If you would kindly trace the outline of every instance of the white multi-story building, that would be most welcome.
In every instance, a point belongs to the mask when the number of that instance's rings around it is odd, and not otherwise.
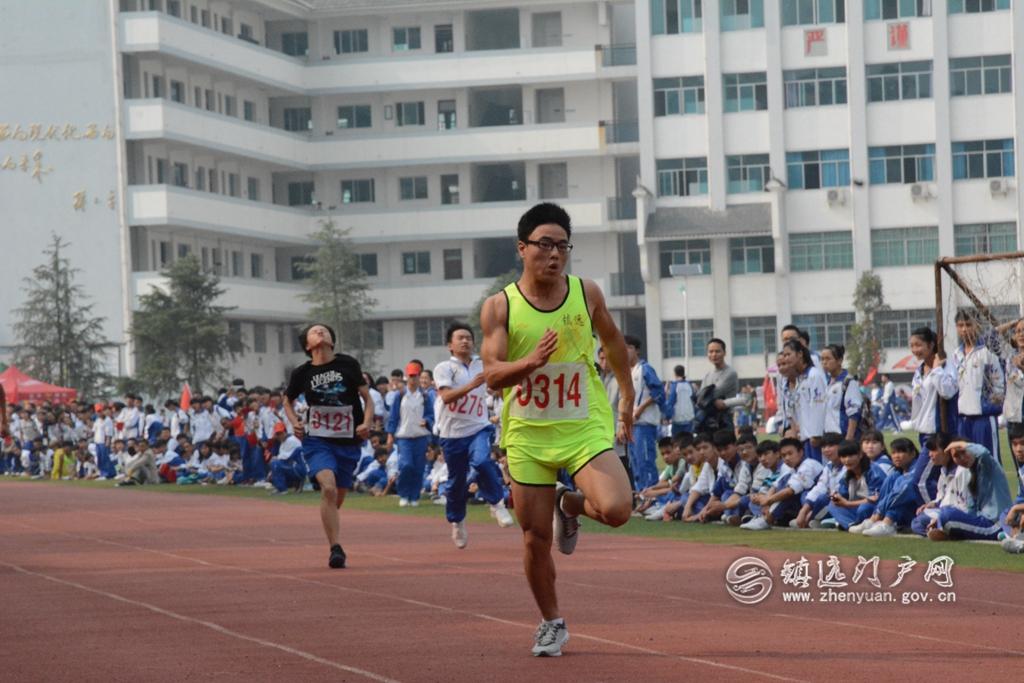
[[[321,220],[349,230],[378,303],[363,339],[379,348],[377,370],[442,359],[445,321],[465,317],[493,279],[513,267],[515,221],[528,206],[545,198],[565,205],[575,221],[571,270],[602,284],[622,328],[647,338],[647,355],[665,375],[687,358],[691,377],[704,374],[704,344],[712,334],[730,342],[730,359],[744,378],[761,376],[784,323],[809,328],[814,346],[844,339],[853,321],[852,293],[859,274],[871,268],[881,275],[892,311],[884,320],[889,369],[898,362],[910,327],[934,320],[932,263],[937,256],[1011,250],[1019,243],[1021,160],[1014,154],[1024,131],[1024,99],[1014,85],[1024,70],[1024,9],[1008,0],[600,0],[115,0],[93,3],[40,0],[11,7],[0,30],[6,56],[0,66],[0,204],[7,283],[27,275],[52,231],[73,242],[69,254],[106,325],[122,373],[133,367],[128,331],[139,296],[161,282],[160,269],[189,253],[221,276],[232,330],[247,347],[231,371],[251,382],[275,384],[302,358],[292,332],[305,317],[301,268]],[[0,289],[0,350],[13,344],[10,323],[21,294],[10,284]],[[674,263],[692,266],[684,281],[669,274]]]

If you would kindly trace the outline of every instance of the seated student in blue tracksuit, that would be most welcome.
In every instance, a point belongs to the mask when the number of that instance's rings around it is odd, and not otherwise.
[[[385,447],[380,446],[375,449],[373,462],[361,473],[356,478],[360,487],[374,495],[381,495],[387,488],[389,479],[388,474],[387,461],[389,457],[389,452]]]
[[[693,442],[700,464],[700,473],[690,489],[686,501],[682,507],[676,514],[677,518],[685,522],[694,522],[699,521],[698,516],[710,499],[714,485],[719,473],[719,458],[710,433],[700,433],[695,436]]]
[[[894,469],[888,476],[880,491],[878,504],[872,516],[860,525],[862,534],[869,537],[882,537],[895,535],[897,529],[909,527],[921,505],[927,500],[931,500],[935,493],[935,485],[939,472],[932,465],[927,451],[919,454],[916,446],[910,439],[896,438],[890,446]]]
[[[860,447],[862,452],[870,459],[871,463],[875,465],[881,469],[884,475],[888,475],[893,470],[893,463],[888,453],[887,453],[883,434],[877,430],[866,430],[862,435],[860,441]]]
[[[782,438],[779,443],[779,451],[786,468],[783,474],[767,493],[763,493],[750,498],[750,508],[754,517],[749,522],[739,525],[742,529],[758,531],[768,530],[774,525],[786,525],[797,516],[801,507],[801,494],[814,486],[822,469],[822,463],[808,455],[801,440],[793,438]]]
[[[858,532],[857,526],[873,514],[886,476],[885,472],[877,465],[853,442],[843,441],[839,447],[839,456],[846,469],[846,474],[840,482],[838,491],[832,494],[828,511],[840,529]]]
[[[308,469],[304,458],[301,441],[293,435],[288,434],[286,427],[283,422],[279,422],[274,425],[272,433],[272,446],[276,448],[276,452],[270,463],[271,472],[270,480],[276,494],[285,494],[290,489],[302,491],[308,473]]]
[[[802,505],[796,519],[789,524],[798,528],[820,528],[822,520],[826,517],[832,494],[837,492],[841,481],[846,470],[839,457],[839,447],[843,440],[842,435],[837,432],[827,432],[822,436],[821,449],[823,461],[823,468],[814,486],[800,497]],[[850,442],[855,448],[856,442]]]
[[[720,471],[715,481],[709,501],[698,517],[700,521],[707,522],[717,519],[738,506],[743,496],[748,495],[752,478],[752,470],[748,462],[740,457],[736,438],[733,429],[728,428],[714,432],[712,438],[719,457]]]
[[[1011,507],[1001,513],[1002,529],[1005,536],[1002,541],[1003,549],[1011,553],[1024,553],[1024,535],[1020,532],[1024,524],[1024,426],[1017,424],[1012,424],[1008,430],[1008,437],[1011,448],[1011,453],[1017,467],[1018,485],[1018,491]]]
[[[926,526],[927,538],[937,541],[965,539],[996,540],[1001,530],[1000,512],[1009,508],[1011,500],[1008,484],[1001,466],[984,446],[956,439],[945,449],[957,467],[933,517]]]
[[[750,521],[755,517],[751,509],[752,501],[770,493],[777,481],[788,469],[783,465],[779,451],[779,443],[772,440],[766,440],[757,444],[755,449],[756,465],[753,470],[749,492],[741,497],[737,506],[723,514],[723,521],[733,526],[737,526]]]
[[[924,504],[918,508],[916,515],[911,524],[911,529],[916,535],[926,536],[929,523],[937,516],[939,506],[949,488],[956,470],[956,466],[946,449],[952,441],[946,433],[937,433],[926,440],[925,447],[935,478],[934,491]]]

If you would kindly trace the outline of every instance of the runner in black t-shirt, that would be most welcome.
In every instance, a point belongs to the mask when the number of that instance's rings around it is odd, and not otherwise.
[[[298,334],[309,360],[292,372],[285,394],[284,408],[296,436],[301,439],[311,481],[321,492],[321,520],[331,548],[329,562],[330,568],[344,568],[347,557],[338,541],[339,531],[338,509],[342,506],[346,492],[353,485],[353,474],[360,457],[360,442],[368,437],[373,419],[373,403],[358,361],[350,356],[334,353],[335,330],[323,324],[311,324]],[[309,409],[305,423],[300,419],[293,408],[293,402],[302,394]]]

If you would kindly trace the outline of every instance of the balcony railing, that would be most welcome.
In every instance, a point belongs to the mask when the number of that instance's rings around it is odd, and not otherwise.
[[[620,44],[616,45],[604,45],[597,47],[602,55],[602,66],[606,67],[635,65],[637,63],[636,48],[636,44]]]
[[[610,197],[608,200],[608,216],[610,220],[629,220],[636,219],[637,215],[636,208],[636,199],[632,197]]]
[[[644,295],[644,283],[640,272],[619,272],[610,274],[610,287],[612,296]]]
[[[601,123],[605,129],[605,141],[609,144],[639,142],[639,128],[638,121],[606,121]]]

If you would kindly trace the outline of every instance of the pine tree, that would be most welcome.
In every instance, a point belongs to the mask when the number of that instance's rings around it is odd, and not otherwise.
[[[224,383],[229,375],[225,362],[242,350],[241,340],[231,337],[224,315],[233,308],[215,305],[216,301],[224,292],[215,273],[203,271],[197,258],[191,255],[177,260],[162,273],[168,280],[166,290],[159,287],[140,297],[139,308],[134,314],[131,330],[136,349],[136,379],[150,392],[156,394],[172,394],[180,390],[186,380],[195,392]]]
[[[54,233],[44,253],[46,261],[34,269],[31,277],[24,278],[25,304],[14,311],[17,319],[14,330],[17,345],[14,362],[23,371],[45,382],[74,388],[84,397],[92,396],[106,377],[102,348],[113,345],[104,339],[103,330],[104,318],[92,316],[93,304],[87,303],[87,298],[81,286],[73,283],[80,269],[72,268],[69,259],[63,255],[70,245]]]
[[[885,353],[881,342],[880,325],[877,314],[890,310],[884,299],[883,286],[880,278],[870,270],[862,274],[854,293],[853,303],[856,313],[856,323],[852,326],[847,346],[846,356],[849,372],[860,378],[864,378],[872,367],[877,368],[885,359]]]
[[[360,266],[358,255],[354,253],[348,236],[350,231],[339,229],[331,220],[325,220],[312,238],[317,247],[310,260],[301,267],[310,290],[302,297],[310,306],[309,319],[331,326],[339,336],[338,351],[343,351],[356,357],[364,367],[373,367],[376,355],[382,341],[366,322],[377,302],[370,294],[371,289],[366,274]]]

